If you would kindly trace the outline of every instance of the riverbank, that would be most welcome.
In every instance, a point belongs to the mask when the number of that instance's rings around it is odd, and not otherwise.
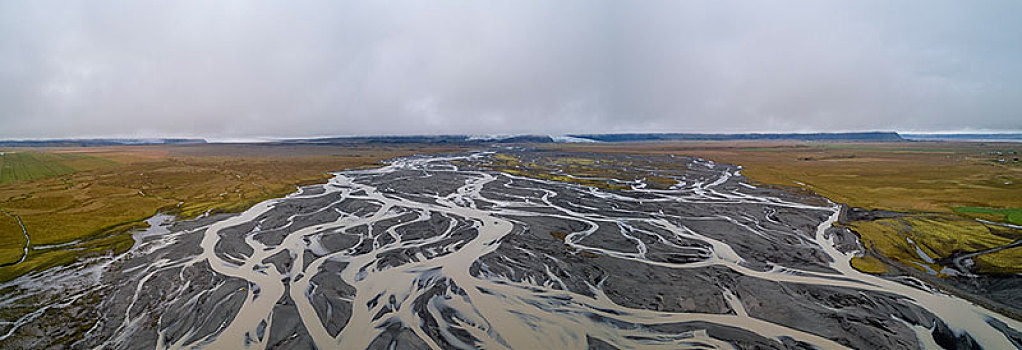
[[[456,147],[429,145],[334,146],[328,145],[232,144],[196,144],[141,146],[45,148],[18,148],[17,153],[44,155],[25,159],[70,159],[80,163],[89,159],[88,167],[75,168],[75,164],[62,166],[73,171],[44,178],[0,185],[0,208],[20,218],[27,235],[18,226],[7,223],[16,217],[0,220],[0,265],[0,281],[6,281],[23,274],[69,263],[77,259],[115,252],[123,252],[133,244],[129,231],[146,226],[145,220],[158,212],[173,214],[185,220],[207,213],[240,212],[258,202],[292,193],[297,186],[326,182],[330,171],[377,165],[383,160],[416,154],[458,150]]]

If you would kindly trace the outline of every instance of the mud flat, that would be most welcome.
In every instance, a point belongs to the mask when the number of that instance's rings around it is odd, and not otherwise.
[[[285,198],[269,200],[237,215],[208,217],[150,228],[132,251],[26,276],[2,285],[0,347],[211,349],[229,348],[412,349],[484,348],[491,349],[676,349],[681,348],[820,349],[999,349],[1022,348],[1022,323],[933,288],[914,278],[887,279],[857,272],[848,264],[858,246],[848,231],[830,227],[839,219],[839,207],[816,197],[749,185],[736,166],[674,156],[672,170],[657,170],[658,187],[642,179],[587,178],[576,182],[611,181],[618,185],[604,188],[497,171],[486,166],[496,156],[484,153],[401,158],[380,169],[340,172],[325,185],[308,186]]]

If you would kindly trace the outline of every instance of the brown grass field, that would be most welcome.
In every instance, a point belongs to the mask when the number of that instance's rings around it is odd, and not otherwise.
[[[83,256],[125,250],[132,245],[132,237],[122,232],[145,225],[144,220],[159,211],[176,214],[181,218],[191,218],[206,212],[239,212],[261,201],[291,193],[300,185],[322,182],[329,178],[328,172],[358,167],[378,165],[382,160],[415,154],[457,151],[457,147],[412,145],[346,146],[316,145],[207,144],[203,145],[182,145],[5,149],[5,158],[17,153],[27,160],[16,164],[10,157],[8,164],[25,170],[38,166],[63,170],[0,185],[0,208],[12,215],[0,214],[0,272],[0,282],[28,272],[67,263]],[[25,261],[17,264],[25,245],[24,236],[13,215],[20,217],[31,238],[31,248]],[[55,248],[46,246],[72,244]]]
[[[907,267],[925,270],[920,264],[936,267],[921,260],[908,238],[938,259],[959,251],[973,251],[1005,244],[1022,237],[1018,230],[981,224],[971,219],[980,218],[996,221],[1007,221],[1007,215],[989,214],[958,209],[965,207],[993,208],[997,211],[1013,212],[1022,206],[1022,164],[1005,155],[1022,150],[1022,144],[1002,143],[916,142],[882,143],[848,143],[739,141],[735,142],[676,142],[620,144],[570,144],[551,147],[562,150],[604,153],[689,155],[743,166],[742,174],[760,183],[814,192],[836,202],[862,208],[887,210],[915,214],[905,219],[850,223],[851,228],[857,232],[875,257],[867,256],[854,260],[855,266],[864,271],[879,273],[887,270],[876,258],[895,262]],[[997,253],[980,255],[976,259],[978,272],[1005,273],[1022,273],[1022,248],[1012,248]]]

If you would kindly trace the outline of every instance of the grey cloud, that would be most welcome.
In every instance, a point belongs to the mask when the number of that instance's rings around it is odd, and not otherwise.
[[[183,136],[218,137],[441,133],[541,133],[658,131],[691,132],[793,131],[888,129],[913,130],[1022,130],[1022,22],[1013,17],[1022,11],[1018,1],[897,1],[836,2],[826,1],[751,2],[725,1],[286,1],[63,2],[18,0],[0,2],[0,137]]]

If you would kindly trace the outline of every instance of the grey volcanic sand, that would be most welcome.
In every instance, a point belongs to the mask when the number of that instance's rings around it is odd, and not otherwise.
[[[378,349],[485,348],[666,349],[691,348],[792,349],[826,348],[891,349],[944,348],[1020,348],[1019,322],[935,291],[910,277],[892,281],[857,273],[848,266],[849,254],[861,248],[851,232],[831,227],[840,209],[820,198],[747,185],[737,167],[684,157],[670,157],[671,169],[650,169],[680,182],[669,190],[647,190],[640,181],[629,191],[603,191],[583,186],[517,177],[474,166],[485,154],[403,158],[380,170],[341,172],[329,184],[306,187],[286,198],[267,201],[240,215],[221,215],[157,226],[139,234],[140,242],[126,255],[96,258],[0,284],[0,348],[282,348],[365,348]]]

